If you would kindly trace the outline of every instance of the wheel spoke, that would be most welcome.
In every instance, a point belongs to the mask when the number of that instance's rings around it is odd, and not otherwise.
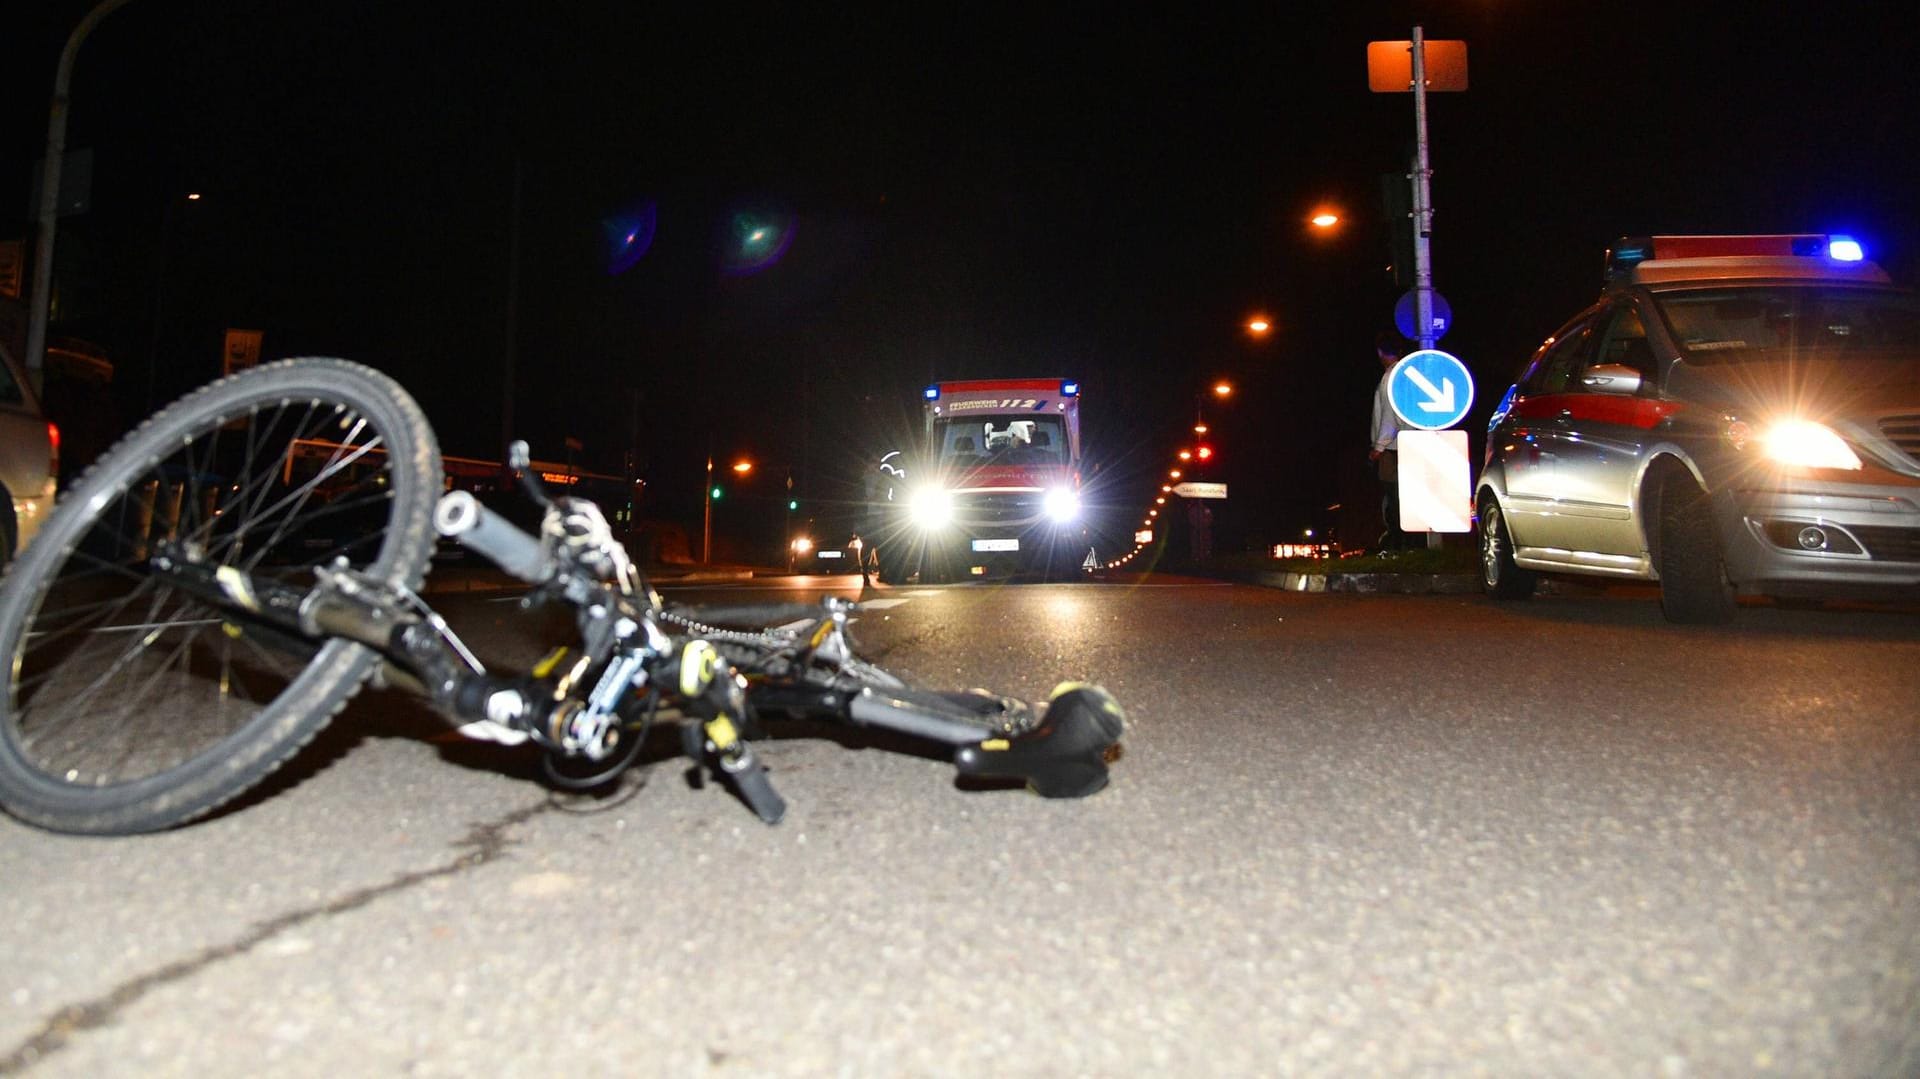
[[[151,565],[167,549],[198,562],[291,580],[339,557],[412,580],[431,554],[430,517],[440,486],[439,455],[419,408],[384,375],[339,360],[309,360],[268,365],[234,376],[164,409],[95,463],[86,484],[58,506],[0,591],[0,649],[11,675],[0,709],[0,803],[24,819],[67,831],[122,832],[164,827],[196,816],[255,782],[265,769],[213,769],[213,754],[246,753],[263,762],[283,760],[327,720],[370,670],[371,653],[260,626],[212,592],[204,596]]]

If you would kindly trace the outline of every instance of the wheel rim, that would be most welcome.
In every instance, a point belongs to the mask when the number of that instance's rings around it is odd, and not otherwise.
[[[393,511],[394,471],[384,452],[385,434],[364,412],[332,401],[276,398],[201,417],[188,434],[138,465],[126,462],[74,494],[76,515],[41,541],[60,545],[46,563],[11,647],[8,735],[31,767],[66,785],[101,786],[138,782],[189,762],[253,722],[306,670],[350,647],[338,641],[319,649],[236,623],[153,573],[149,561],[161,544],[172,544],[207,561],[305,585],[313,567],[342,559],[362,570],[381,563]]]
[[[1483,568],[1483,581],[1488,588],[1497,587],[1501,580],[1501,561],[1504,551],[1500,537],[1502,526],[1499,509],[1490,503],[1482,509],[1482,522],[1480,539]]]

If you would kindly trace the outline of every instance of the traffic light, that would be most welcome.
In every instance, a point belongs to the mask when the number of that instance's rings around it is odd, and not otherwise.
[[[794,511],[799,508],[799,504],[797,500],[790,499],[787,505],[787,509],[790,511]]]
[[[1214,455],[1214,449],[1209,445],[1201,444],[1196,447],[1194,452],[1196,459],[1203,462],[1210,461]]]
[[[723,489],[718,486],[714,486],[710,492],[710,497],[715,500],[719,500],[723,494]]]

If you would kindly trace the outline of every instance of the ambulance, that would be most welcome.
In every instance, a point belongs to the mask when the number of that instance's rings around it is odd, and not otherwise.
[[[876,544],[881,577],[895,584],[917,578],[922,583],[1023,575],[1069,580],[1079,575],[1090,546],[1081,497],[1082,461],[1079,383],[1063,377],[936,382],[923,390],[923,427],[917,451],[890,457]]]

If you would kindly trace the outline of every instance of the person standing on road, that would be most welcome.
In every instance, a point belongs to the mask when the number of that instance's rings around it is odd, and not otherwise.
[[[1408,547],[1407,536],[1400,526],[1397,456],[1395,441],[1401,427],[1390,401],[1389,374],[1396,363],[1406,354],[1405,341],[1396,333],[1384,331],[1376,335],[1375,348],[1382,372],[1373,397],[1369,434],[1371,442],[1369,457],[1375,464],[1380,490],[1380,504],[1385,527],[1376,545],[1381,551],[1398,551]]]

